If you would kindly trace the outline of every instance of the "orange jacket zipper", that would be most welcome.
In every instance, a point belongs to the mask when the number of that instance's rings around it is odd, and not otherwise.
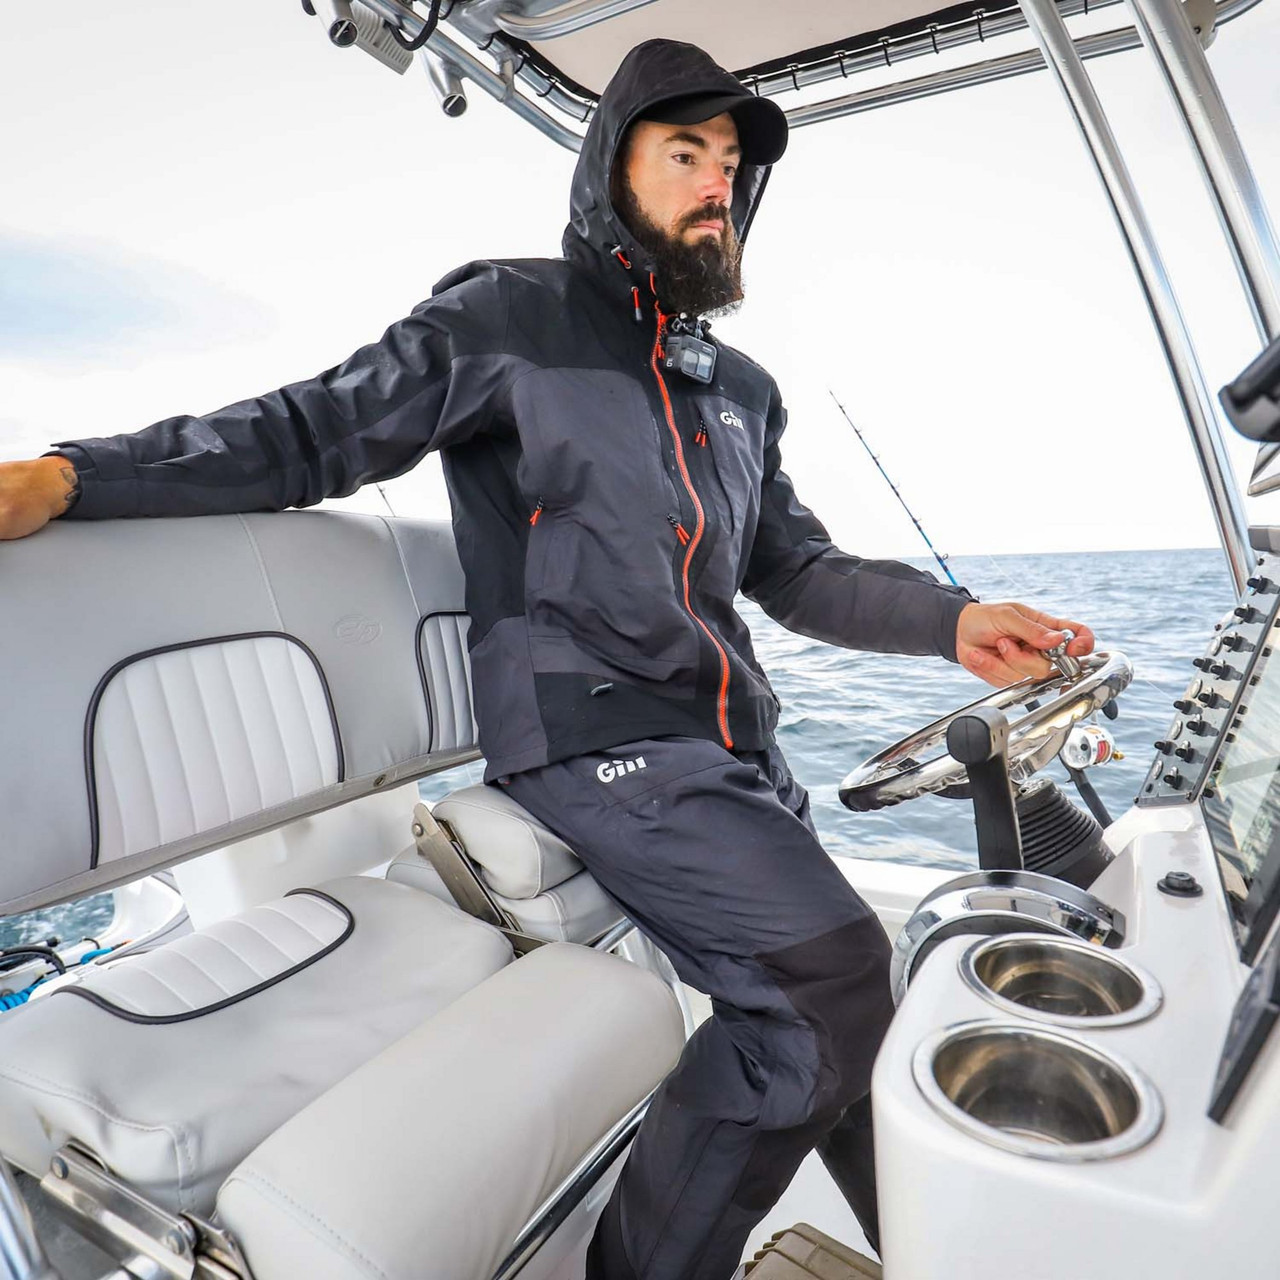
[[[684,485],[693,504],[696,515],[696,527],[687,545],[682,570],[685,609],[711,641],[719,657],[721,669],[721,679],[717,703],[718,725],[726,749],[732,749],[733,743],[729,730],[727,715],[727,701],[730,673],[728,659],[723,647],[705,623],[692,608],[690,596],[690,564],[703,535],[705,524],[704,510],[693,486],[685,460],[679,433],[676,426],[669,394],[658,363],[662,347],[662,338],[667,318],[659,312],[657,332],[651,355],[651,366],[661,394],[667,423],[673,440],[676,458]]]

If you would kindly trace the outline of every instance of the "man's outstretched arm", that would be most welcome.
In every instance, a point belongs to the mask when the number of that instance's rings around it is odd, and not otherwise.
[[[388,329],[382,338],[321,375],[204,415],[167,418],[133,434],[58,442],[65,455],[7,466],[0,499],[0,533],[8,537],[24,536],[62,513],[75,518],[220,514],[312,505],[330,496],[344,496],[369,481],[403,474],[430,450],[467,439],[487,428],[517,370],[502,348],[506,331],[507,287],[502,271],[481,262],[446,279],[433,297]],[[68,508],[67,473],[79,490]]]

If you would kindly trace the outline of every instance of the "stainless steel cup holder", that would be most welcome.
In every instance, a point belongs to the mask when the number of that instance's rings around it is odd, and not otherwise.
[[[1049,1161],[1080,1162],[1106,1159],[1132,1152],[1151,1140],[1161,1127],[1164,1109],[1153,1086],[1133,1065],[1073,1038],[1048,1029],[983,1021],[952,1026],[926,1039],[913,1058],[913,1076],[923,1096],[948,1122],[985,1143],[1016,1154]]]
[[[1093,945],[1062,937],[1011,934],[984,940],[967,949],[960,961],[960,974],[970,988],[1006,1012],[1061,1025],[1098,1029],[1143,1021],[1159,1010],[1163,997],[1159,984],[1149,973]]]

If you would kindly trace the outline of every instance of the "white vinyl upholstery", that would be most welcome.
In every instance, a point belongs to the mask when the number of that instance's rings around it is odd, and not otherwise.
[[[81,980],[68,986],[66,993],[90,999],[104,1008],[136,1021],[161,1022],[196,1016],[284,978],[342,943],[354,927],[354,917],[342,903],[316,891],[302,890],[189,934],[150,952],[87,971]]]
[[[57,1147],[74,1138],[147,1196],[169,1209],[207,1214],[227,1173],[270,1133],[336,1082],[508,964],[512,949],[500,932],[417,890],[376,878],[347,877],[317,886],[338,908],[298,894],[101,970],[90,968],[81,980],[86,988],[128,1006],[117,1011],[61,989],[4,1015],[0,1028],[0,1152],[23,1169],[42,1177]],[[164,1021],[138,1020],[139,1009]],[[282,914],[265,926],[263,911]],[[214,999],[219,985],[232,995]],[[250,986],[251,972],[266,976]]]
[[[325,510],[184,519],[55,523],[38,537],[0,545],[5,617],[40,621],[0,628],[4,715],[0,715],[0,914],[21,912],[84,896],[468,760],[478,755],[467,679],[463,578],[449,525]]]
[[[522,932],[545,941],[592,943],[622,919],[623,913],[617,903],[604,892],[589,872],[584,870],[548,890],[531,898],[510,899],[494,892],[494,898],[518,923]]]
[[[447,821],[470,855],[482,868],[486,884],[504,897],[517,900],[531,898],[581,872],[582,865],[570,848],[499,787],[482,784],[459,789],[437,802],[432,811],[439,820]]]
[[[470,620],[465,613],[449,613],[426,616],[420,626],[419,641],[422,669],[431,716],[431,747],[433,751],[474,748],[478,740],[478,730],[474,717],[467,633]]]
[[[294,800],[340,781],[338,741],[326,691],[314,661],[298,643],[284,636],[254,636],[177,648],[136,659],[119,668],[106,682],[94,711],[92,737],[95,801],[98,813],[98,862],[105,862],[228,824],[249,814]]]
[[[623,912],[590,875],[569,847],[499,787],[481,784],[456,790],[436,803],[432,811],[439,820],[446,821],[480,871],[482,877],[496,901],[509,913],[523,933],[550,942],[591,943],[623,918]],[[444,886],[430,865],[411,848],[395,859],[387,871],[387,877],[439,894]]]
[[[654,976],[615,957],[583,948],[551,945],[517,960],[341,1082],[273,1134],[234,1171],[218,1196],[218,1216],[238,1240],[257,1280],[487,1280],[503,1260],[521,1227],[614,1123],[653,1090],[674,1064],[683,1046],[683,1025],[673,994]]]

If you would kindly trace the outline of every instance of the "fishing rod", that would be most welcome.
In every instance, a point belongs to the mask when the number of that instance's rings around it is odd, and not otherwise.
[[[847,422],[853,430],[916,528],[952,585],[960,586],[948,566],[945,557],[937,551],[919,521],[912,512],[867,441],[833,391],[829,387],[829,393]],[[1110,816],[1091,782],[1085,775],[1083,769],[1062,758],[1063,765],[1089,809],[1104,827],[1110,825]],[[1102,709],[1109,719],[1115,719],[1116,709],[1114,699]],[[1029,710],[1040,705],[1035,700],[1026,704]],[[1115,758],[1121,758],[1117,752]]]
[[[920,522],[912,512],[899,491],[883,467],[878,457],[873,451],[865,438],[833,391],[829,387],[829,393],[847,422],[852,429],[918,531],[949,581],[954,586],[960,586],[947,564],[947,558],[938,552],[924,530]]]

